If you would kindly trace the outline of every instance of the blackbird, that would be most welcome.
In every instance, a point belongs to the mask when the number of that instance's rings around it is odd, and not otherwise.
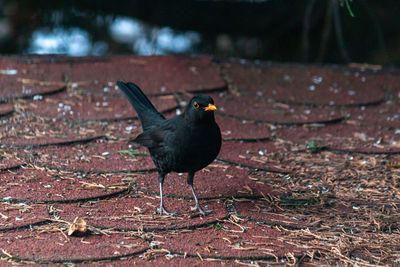
[[[176,116],[168,119],[158,112],[138,86],[130,82],[126,83],[119,81],[117,84],[124,93],[136,111],[142,126],[143,132],[132,141],[148,148],[152,159],[157,169],[160,193],[160,216],[164,213],[168,215],[176,215],[176,213],[166,210],[163,204],[163,184],[165,176],[172,171],[180,173],[188,173],[187,180],[193,195],[195,202],[195,206],[190,208],[194,211],[198,210],[204,217],[205,213],[199,204],[193,185],[193,180],[195,173],[208,165],[215,159],[219,152],[221,147],[221,133],[219,127],[215,121],[214,112],[216,107],[212,98],[206,95],[200,95],[193,97],[182,114]]]

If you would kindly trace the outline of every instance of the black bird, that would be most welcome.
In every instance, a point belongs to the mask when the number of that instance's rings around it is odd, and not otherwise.
[[[118,86],[125,94],[137,113],[143,129],[143,132],[139,135],[133,141],[143,146],[147,147],[158,171],[158,178],[160,190],[160,214],[175,215],[176,213],[170,212],[164,208],[163,201],[163,184],[165,176],[172,171],[180,173],[188,172],[187,181],[192,191],[195,202],[195,207],[191,207],[192,210],[198,210],[202,215],[206,215],[199,203],[193,187],[193,182],[194,174],[211,163],[219,153],[221,145],[221,135],[219,127],[215,121],[214,112],[216,109],[212,98],[206,95],[200,95],[193,97],[182,114],[168,119],[158,112],[138,86],[130,82],[126,83],[118,81]]]

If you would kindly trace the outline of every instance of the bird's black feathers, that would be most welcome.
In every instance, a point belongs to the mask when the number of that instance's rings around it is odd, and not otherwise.
[[[157,111],[138,86],[132,83],[117,82],[118,85],[125,94],[136,111],[142,125],[143,131],[134,141],[139,144],[147,147],[159,173],[160,191],[161,202],[160,207],[160,213],[164,213],[171,214],[163,207],[162,192],[162,186],[165,175],[172,171],[179,172],[188,172],[188,183],[192,190],[194,198],[196,202],[196,208],[204,215],[205,213],[199,205],[193,187],[193,179],[194,173],[210,164],[216,157],[220,151],[221,143],[221,132],[215,120],[213,109],[215,110],[214,102],[212,98],[206,95],[199,95],[192,98],[185,110],[183,114],[167,119]]]

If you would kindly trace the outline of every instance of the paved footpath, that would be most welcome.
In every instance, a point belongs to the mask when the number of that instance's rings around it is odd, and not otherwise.
[[[76,58],[45,56],[2,56],[0,63],[0,266],[15,266],[29,264],[72,266],[248,266],[285,265],[318,266],[322,265],[381,266],[400,265],[400,71],[370,65],[354,64],[347,66],[303,65],[239,60],[217,61],[208,56],[186,57],[162,56],[145,57],[121,56]],[[194,203],[185,175],[173,173],[165,179],[165,206],[180,216],[159,216],[155,211],[159,203],[157,174],[146,150],[128,142],[142,131],[135,112],[117,88],[116,80],[135,82],[148,94],[158,110],[169,117],[181,112],[192,94],[205,93],[212,96],[218,108],[216,115],[223,137],[222,149],[216,161],[196,175],[194,184],[202,206],[212,212],[203,218],[188,207]]]

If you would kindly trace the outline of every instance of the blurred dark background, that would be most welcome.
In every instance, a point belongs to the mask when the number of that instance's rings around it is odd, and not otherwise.
[[[346,6],[340,6],[340,0],[251,0],[246,1],[230,0],[127,0],[99,1],[79,0],[73,1],[41,0],[0,0],[0,54],[65,54],[74,56],[118,54],[127,53],[141,55],[164,54],[210,54],[220,58],[231,57],[280,61],[301,62],[347,63],[356,62],[394,66],[400,66],[400,0],[353,0],[350,4],[355,17],[351,16]]]

